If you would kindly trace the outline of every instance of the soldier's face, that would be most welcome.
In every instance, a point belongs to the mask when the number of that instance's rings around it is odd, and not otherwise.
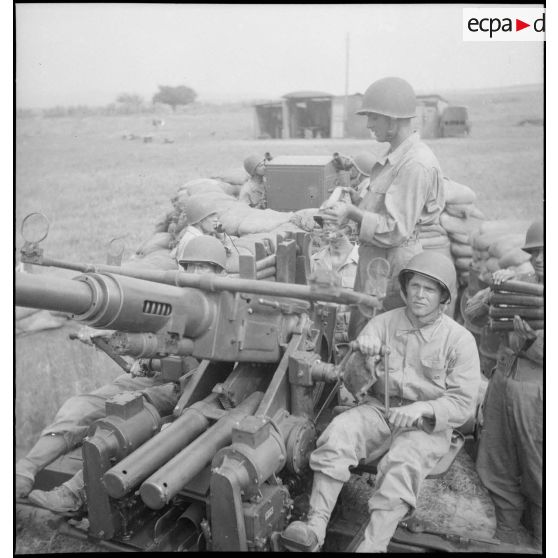
[[[213,214],[206,217],[199,222],[199,227],[203,232],[207,234],[214,233],[219,222],[217,214]]]
[[[391,140],[390,133],[391,123],[392,119],[383,115],[378,114],[374,113],[369,113],[368,116],[367,127],[372,133],[375,138],[378,142],[387,142]]]
[[[421,275],[415,274],[409,279],[407,286],[407,308],[414,316],[423,320],[430,318],[437,314],[440,308],[442,295],[442,289],[437,282]]]
[[[531,251],[531,256],[530,260],[536,274],[539,279],[544,278],[544,247],[540,247]]]

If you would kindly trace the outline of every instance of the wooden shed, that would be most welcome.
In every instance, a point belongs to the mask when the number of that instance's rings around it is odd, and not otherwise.
[[[415,128],[419,131],[422,138],[434,138],[440,136],[440,122],[442,114],[445,109],[449,104],[447,100],[437,94],[431,94],[429,95],[417,95],[417,115],[414,121]]]
[[[364,138],[369,137],[369,133],[366,127],[366,118],[354,114],[362,106],[362,93],[346,96],[335,96],[326,92],[314,91],[296,91],[284,95],[282,99],[254,103],[254,122],[255,136],[259,138],[341,138],[345,137]]]

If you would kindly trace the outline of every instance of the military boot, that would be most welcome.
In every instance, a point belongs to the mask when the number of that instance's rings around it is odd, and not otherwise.
[[[62,435],[54,434],[49,434],[41,436],[25,457],[21,459],[17,462],[15,467],[16,483],[16,498],[23,498],[27,496],[31,490],[33,486],[36,474],[45,467],[68,450],[67,444]]]
[[[382,510],[376,509],[372,510],[368,524],[365,530],[364,537],[362,541],[354,551],[358,553],[383,553],[387,552],[387,546],[396,530],[398,523],[405,517],[410,507],[406,504],[402,503],[397,505],[392,510]]]
[[[57,513],[77,512],[84,505],[85,501],[84,497],[79,493],[74,492],[65,483],[49,491],[34,490],[29,494],[28,499],[32,503]]]
[[[298,551],[315,552],[319,551],[324,542],[328,522],[344,482],[332,478],[320,472],[314,472],[313,485],[310,500],[310,508],[307,521],[293,521],[283,532],[281,538],[284,545],[289,551]]]

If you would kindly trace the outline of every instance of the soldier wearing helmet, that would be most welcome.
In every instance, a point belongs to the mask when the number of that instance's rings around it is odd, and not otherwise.
[[[427,251],[414,256],[398,274],[398,282],[406,305],[379,315],[370,320],[356,339],[360,353],[353,354],[347,365],[344,381],[348,387],[353,386],[352,375],[363,375],[363,370],[369,375],[359,404],[336,416],[318,439],[316,448],[310,458],[310,467],[314,471],[313,484],[307,522],[292,522],[283,533],[282,538],[288,549],[317,550],[323,543],[328,522],[343,484],[350,479],[350,469],[362,459],[380,459],[374,492],[369,501],[370,519],[362,542],[355,552],[384,552],[399,522],[416,507],[417,498],[422,482],[439,460],[449,451],[452,429],[460,426],[473,416],[480,383],[480,366],[476,343],[471,333],[444,313],[456,279],[452,262],[442,254]],[[385,361],[380,357],[389,350],[389,374],[385,373]],[[389,413],[384,406],[386,388],[389,396]],[[354,365],[350,365],[353,358],[361,359]]]
[[[524,541],[525,525],[535,547],[542,549],[542,442],[544,402],[543,398],[544,360],[544,329],[535,330],[517,314],[514,318],[514,328],[499,348],[497,364],[490,379],[483,408],[484,421],[479,446],[476,465],[479,476],[491,495],[495,507],[497,528],[496,536],[505,542],[518,544]],[[516,276],[512,270],[500,270],[492,275],[495,284],[512,279],[544,283],[544,227],[542,221],[535,221],[528,229],[523,250],[530,254],[536,277]]]
[[[216,210],[212,207],[210,202],[194,197],[187,201],[184,214],[187,224],[182,231],[176,247],[172,250],[171,254],[179,264],[183,251],[192,239],[205,235],[217,236],[218,232],[219,222]]]
[[[211,236],[199,236],[194,238],[188,243],[177,257],[180,265],[185,271],[200,274],[212,273],[217,274],[225,274],[227,257],[225,248],[221,242],[216,238]]]
[[[239,200],[255,208],[263,209],[267,208],[265,176],[265,166],[266,162],[269,158],[256,155],[251,155],[244,160],[244,167],[246,171],[250,176],[240,189]]]
[[[439,163],[430,149],[420,141],[418,134],[413,131],[411,120],[416,114],[416,103],[415,94],[411,85],[401,78],[387,77],[372,83],[364,94],[362,108],[356,113],[368,117],[368,126],[377,141],[389,143],[389,149],[370,169],[370,184],[360,192],[351,192],[351,203],[337,202],[328,210],[330,217],[341,224],[349,219],[355,221],[359,227],[360,248],[359,267],[354,287],[358,291],[362,291],[366,282],[366,272],[369,262],[376,257],[387,259],[391,267],[391,275],[384,304],[386,310],[404,305],[400,296],[397,278],[399,272],[411,257],[423,250],[417,235],[421,227],[438,223],[440,214],[444,206],[443,178]],[[356,306],[352,312],[349,337],[354,339],[367,321]]]

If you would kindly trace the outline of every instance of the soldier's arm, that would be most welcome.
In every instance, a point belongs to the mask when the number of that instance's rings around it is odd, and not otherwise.
[[[365,242],[374,241],[387,247],[399,245],[410,237],[414,231],[429,196],[432,185],[436,183],[438,179],[436,169],[426,167],[419,163],[411,163],[402,167],[389,187],[385,195],[386,215],[381,215],[376,213],[364,211],[362,215],[359,239]],[[443,194],[440,203],[439,211],[443,210]]]
[[[446,390],[443,396],[429,402],[433,409],[435,422],[434,431],[438,431],[458,427],[465,423],[474,413],[481,379],[480,374],[480,365],[477,347],[473,336],[464,329],[454,340],[452,344],[452,354],[449,360],[446,381]]]

